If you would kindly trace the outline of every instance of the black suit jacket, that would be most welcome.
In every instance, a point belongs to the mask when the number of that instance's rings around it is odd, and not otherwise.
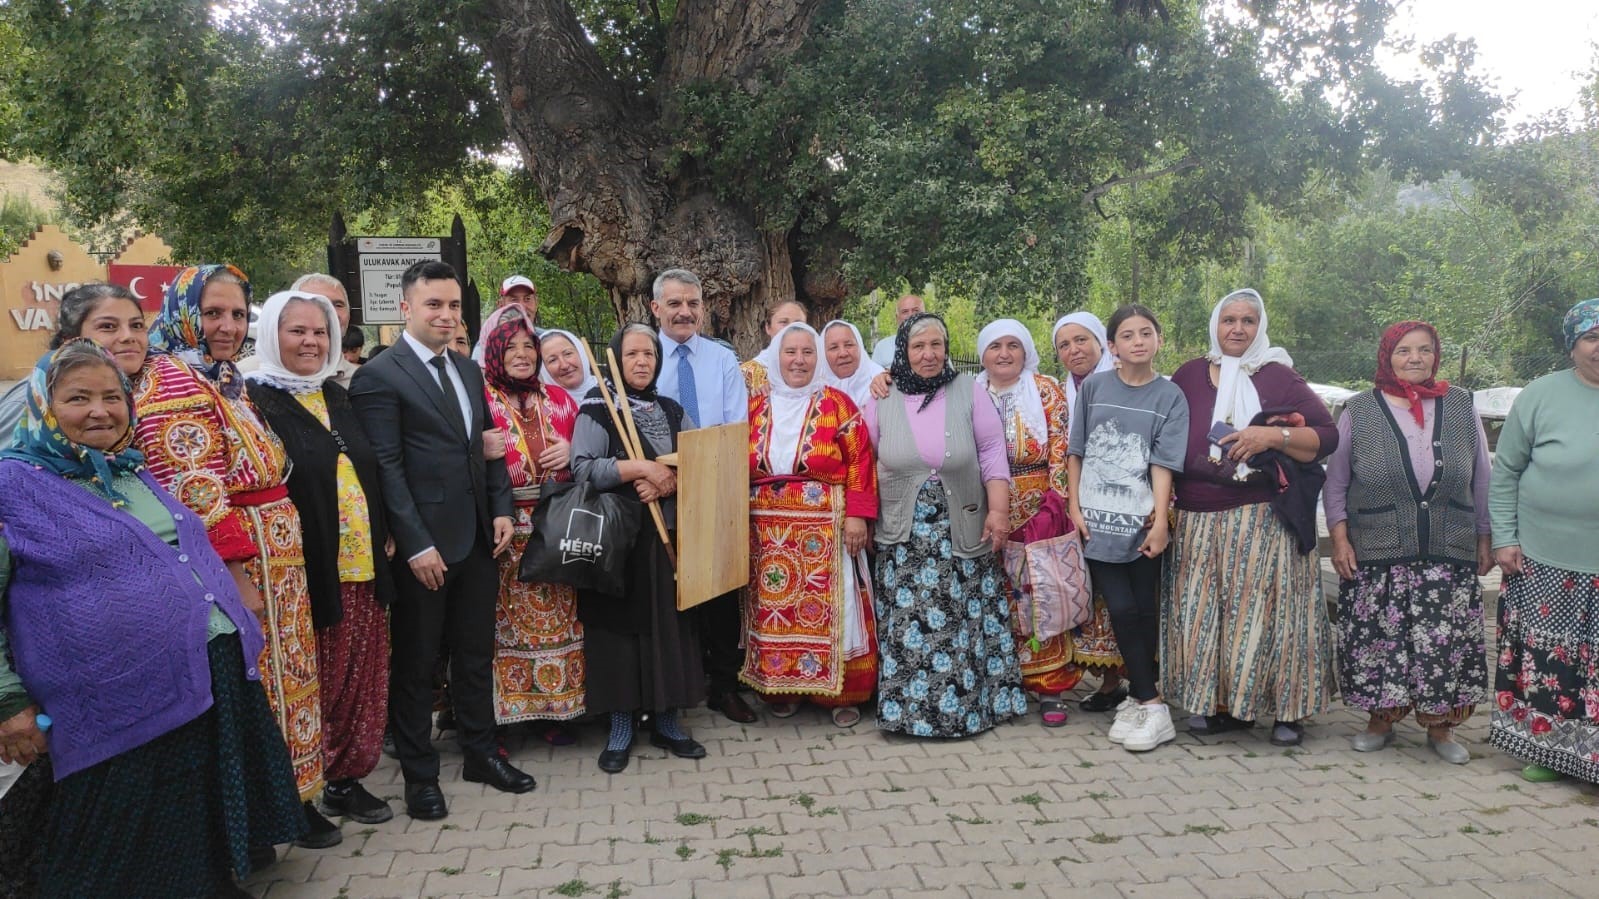
[[[473,361],[452,351],[447,354],[466,387],[473,425],[463,440],[459,420],[452,420],[433,372],[402,337],[389,350],[357,369],[348,392],[368,438],[378,457],[390,532],[396,541],[396,563],[403,562],[433,545],[448,566],[467,557],[479,532],[489,548],[493,545],[492,518],[513,515],[509,477],[503,460],[485,461],[482,434],[490,421],[481,372]]]

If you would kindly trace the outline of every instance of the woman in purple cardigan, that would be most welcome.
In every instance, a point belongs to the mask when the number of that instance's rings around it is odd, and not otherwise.
[[[1328,708],[1336,689],[1333,668],[1333,633],[1322,598],[1315,542],[1314,500],[1322,473],[1314,464],[1337,448],[1337,430],[1326,408],[1294,369],[1288,353],[1269,344],[1266,312],[1258,292],[1246,289],[1229,293],[1212,309],[1209,354],[1185,363],[1171,378],[1187,398],[1190,414],[1187,457],[1175,484],[1177,518],[1165,573],[1165,604],[1160,671],[1167,700],[1194,713],[1189,732],[1208,734],[1249,727],[1262,715],[1274,715],[1271,743],[1296,747],[1303,740],[1303,720]]]
[[[85,339],[68,343],[42,359],[31,377],[28,410],[14,446],[0,455],[0,759],[27,765],[48,752],[56,781],[39,872],[40,895],[244,896],[231,875],[250,873],[249,847],[290,842],[306,828],[286,749],[259,681],[260,624],[207,539],[203,522],[156,484],[134,447],[129,383],[108,353]]]

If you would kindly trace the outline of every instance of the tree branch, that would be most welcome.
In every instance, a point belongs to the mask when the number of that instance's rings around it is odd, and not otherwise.
[[[1200,166],[1204,163],[1196,156],[1191,154],[1176,162],[1160,169],[1146,171],[1127,176],[1117,175],[1086,191],[1083,198],[1083,204],[1097,207],[1098,199],[1119,187],[1141,183],[1177,174]]]

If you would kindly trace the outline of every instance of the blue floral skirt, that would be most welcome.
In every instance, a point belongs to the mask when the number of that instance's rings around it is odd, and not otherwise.
[[[955,738],[978,734],[1027,710],[1015,640],[1010,630],[1011,611],[1001,566],[992,554],[969,560],[953,555],[946,497],[938,481],[930,478],[919,490],[910,532],[905,542],[879,548],[876,563],[875,594],[880,652],[877,721],[879,729],[919,736]]]

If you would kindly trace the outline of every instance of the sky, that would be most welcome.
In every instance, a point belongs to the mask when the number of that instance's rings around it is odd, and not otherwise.
[[[1454,34],[1475,39],[1478,48],[1477,67],[1496,81],[1500,95],[1518,94],[1507,117],[1511,124],[1524,123],[1558,107],[1576,112],[1578,91],[1595,58],[1595,43],[1599,41],[1599,0],[1398,0],[1399,9],[1389,34],[1411,33],[1423,44]],[[1414,75],[1414,60],[1392,58],[1383,65],[1394,76]]]

